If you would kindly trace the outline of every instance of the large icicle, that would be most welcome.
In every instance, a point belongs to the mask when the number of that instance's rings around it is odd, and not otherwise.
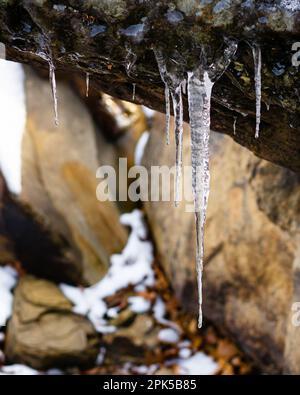
[[[209,183],[210,179],[209,168],[209,146],[210,124],[210,112],[211,92],[213,84],[206,71],[200,70],[198,72],[188,72],[188,95],[189,111],[191,134],[192,168],[192,185],[194,197],[196,225],[196,258],[199,304],[199,315],[198,326],[202,327],[202,277],[204,249],[203,245],[204,241],[204,227],[206,216],[206,211],[209,193]]]
[[[206,69],[206,59],[203,59],[204,54],[203,52],[199,67],[192,72],[188,72],[188,94],[189,114],[191,133],[192,175],[192,186],[194,197],[196,228],[196,262],[198,286],[199,312],[198,327],[202,328],[202,279],[204,252],[204,229],[209,192],[210,173],[209,172],[209,152],[210,118],[211,94],[214,82],[221,77],[229,65],[231,60],[237,49],[237,42],[234,40],[227,40],[227,46],[222,55],[220,56]]]
[[[262,64],[261,53],[261,49],[259,45],[255,44],[253,45],[252,46],[252,50],[254,62],[255,76],[255,83],[256,105],[256,123],[255,138],[259,137],[260,126],[261,116],[261,91],[262,87],[261,78],[261,68]]]

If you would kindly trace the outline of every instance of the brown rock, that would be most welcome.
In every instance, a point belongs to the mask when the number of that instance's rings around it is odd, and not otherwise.
[[[98,353],[98,336],[92,324],[85,318],[75,314],[71,311],[72,307],[71,303],[66,299],[57,286],[50,282],[25,275],[20,281],[15,291],[15,295],[12,319],[8,323],[5,347],[5,354],[9,362],[27,364],[36,369],[47,369],[53,367],[79,366],[84,367],[93,366]]]
[[[290,372],[299,373],[300,359],[299,347],[300,339],[295,333],[296,329],[292,326],[290,314],[292,302],[300,299],[299,286],[295,286],[297,277],[297,234],[299,230],[299,206],[300,188],[299,177],[292,172],[259,159],[224,136],[213,134],[211,141],[211,189],[207,217],[205,241],[204,300],[204,314],[222,330],[228,333],[255,359],[265,372],[278,372],[285,368]],[[149,222],[162,264],[184,308],[194,313],[197,308],[195,273],[194,221],[192,213],[185,213],[183,202],[176,210],[172,203],[152,202],[145,205]],[[163,120],[160,116],[151,134],[144,158],[147,166],[164,164],[172,166],[174,162],[174,148],[165,146],[163,142]],[[189,155],[188,138],[184,142],[185,155]]]
[[[99,202],[96,197],[96,189],[97,185],[96,170],[100,164],[98,159],[100,155],[97,149],[96,138],[97,133],[90,115],[86,108],[70,87],[63,83],[58,83],[59,103],[59,118],[60,124],[57,129],[54,124],[52,100],[48,81],[40,78],[31,71],[27,70],[26,88],[27,106],[27,129],[23,142],[22,185],[21,201],[27,203],[49,228],[66,239],[70,246],[76,253],[77,257],[73,262],[82,273],[81,283],[93,284],[105,274],[109,264],[109,258],[111,254],[120,252],[125,244],[127,236],[126,229],[119,223],[119,212],[115,204],[111,202]],[[112,146],[101,139],[101,150],[112,150]]]

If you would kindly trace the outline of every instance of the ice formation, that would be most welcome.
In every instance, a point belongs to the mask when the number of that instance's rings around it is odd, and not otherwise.
[[[86,97],[89,97],[89,87],[90,79],[90,75],[87,71],[86,76]]]
[[[226,47],[224,51],[221,55],[216,57],[212,63],[208,64],[204,49],[202,49],[199,63],[195,69],[187,72],[188,78],[187,87],[191,135],[192,175],[192,186],[194,198],[194,205],[196,225],[196,261],[199,301],[199,327],[202,327],[202,279],[204,248],[204,229],[209,191],[209,182],[210,178],[209,167],[209,147],[211,92],[214,82],[220,78],[227,68],[231,61],[237,49],[237,41],[227,39],[226,41]],[[166,97],[170,91],[173,102],[173,108],[175,120],[176,164],[176,174],[175,201],[177,204],[179,197],[179,190],[182,161],[182,143],[183,121],[182,91],[186,84],[186,79],[182,75],[181,70],[168,70],[168,62],[162,50],[155,48],[154,51],[162,81],[165,83]],[[166,100],[167,123],[169,119],[168,100]]]
[[[252,46],[252,50],[254,62],[255,78],[254,76],[255,81],[255,85],[256,105],[256,123],[255,138],[259,137],[260,126],[261,116],[261,85],[262,87],[261,78],[261,68],[262,64],[261,51],[260,45],[255,44],[253,45]]]
[[[169,135],[170,107],[169,97],[171,93],[173,107],[173,111],[175,122],[175,133],[176,155],[176,170],[175,193],[175,204],[177,207],[180,196],[180,183],[182,167],[182,150],[183,128],[183,112],[182,91],[182,87],[184,79],[176,71],[167,69],[166,59],[162,50],[155,48],[154,51],[158,66],[161,78],[165,85],[166,118],[166,134],[167,144],[170,140]]]
[[[59,125],[58,110],[57,89],[56,85],[55,66],[53,62],[51,52],[49,48],[47,47],[48,49],[44,50],[44,49],[38,52],[37,55],[48,63],[49,69],[49,78],[52,95],[54,110],[54,115],[55,125],[57,126]]]
[[[206,211],[209,193],[209,183],[210,179],[209,166],[209,146],[210,124],[210,109],[211,93],[213,84],[208,75],[207,71],[200,70],[188,73],[188,96],[191,134],[192,168],[192,185],[194,197],[196,228],[197,233],[196,240],[196,258],[199,305],[199,319],[198,323],[200,328],[202,325],[202,282],[203,260],[204,250],[203,245],[204,231],[204,227],[206,216]]]

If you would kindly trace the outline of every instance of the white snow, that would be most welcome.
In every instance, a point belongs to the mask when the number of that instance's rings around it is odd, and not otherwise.
[[[150,135],[151,134],[147,131],[146,131],[144,132],[143,132],[138,141],[136,145],[134,156],[134,161],[136,166],[137,165],[138,166],[142,164],[142,159],[144,154],[145,148],[149,139]]]
[[[151,242],[146,240],[147,232],[143,219],[142,211],[135,210],[129,214],[123,214],[121,217],[121,223],[131,227],[131,232],[127,244],[121,254],[111,256],[111,265],[107,274],[102,280],[93,286],[83,289],[64,284],[60,286],[62,291],[68,299],[72,301],[74,305],[74,312],[87,316],[93,323],[96,329],[101,333],[115,331],[115,327],[107,325],[107,321],[105,318],[108,309],[104,299],[129,285],[133,285],[142,284],[146,286],[154,286],[154,273],[152,269],[153,255],[153,248]]]
[[[150,301],[140,296],[133,296],[128,298],[129,305],[131,310],[136,313],[141,314],[146,312],[150,310],[151,305]]]
[[[4,366],[0,368],[0,375],[37,375],[40,373],[39,372],[27,366],[19,364],[14,364],[16,365],[10,365]]]
[[[159,340],[165,343],[176,343],[178,342],[180,337],[178,332],[175,330],[171,328],[166,328],[159,331],[158,336]]]
[[[9,189],[12,193],[19,194],[21,191],[21,167],[22,139],[26,124],[26,102],[24,85],[25,77],[23,68],[20,64],[0,59],[0,167]]]
[[[175,362],[178,366],[181,374],[194,375],[212,375],[216,373],[218,369],[218,365],[213,359],[202,352],[198,352],[188,358],[180,358],[175,360]]]
[[[187,348],[183,348],[179,350],[179,357],[182,359],[186,359],[190,357],[192,352],[191,353],[191,349]]]
[[[154,117],[155,113],[155,111],[148,107],[143,105],[142,108],[144,113],[146,117],[146,118],[151,119]]]
[[[14,269],[8,266],[4,267],[0,267],[0,327],[5,326],[8,319],[11,315],[12,311],[13,300],[13,296],[11,292],[15,285],[17,280],[17,274]]]
[[[153,311],[154,317],[158,323],[172,328],[176,331],[180,333],[181,329],[176,323],[165,318],[166,312],[166,308],[165,304],[161,298],[162,297],[157,297],[157,298],[153,307]]]

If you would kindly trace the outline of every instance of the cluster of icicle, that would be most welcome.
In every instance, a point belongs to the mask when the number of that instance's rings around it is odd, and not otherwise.
[[[161,49],[155,47],[154,51],[161,78],[165,86],[166,120],[166,139],[168,144],[170,140],[169,134],[170,120],[170,95],[173,103],[173,112],[175,119],[176,167],[175,196],[175,205],[178,205],[182,158],[183,117],[182,93],[184,93],[187,85],[189,115],[191,134],[192,187],[194,199],[196,228],[196,262],[199,300],[199,312],[198,327],[202,327],[202,279],[204,248],[204,229],[209,192],[210,175],[209,170],[209,150],[211,93],[214,83],[220,78],[229,65],[237,49],[237,42],[233,40],[227,40],[227,46],[221,57],[215,60],[213,64],[208,66],[203,52],[197,68],[187,72],[186,78],[182,78],[182,74],[168,70],[168,60]],[[261,89],[261,52],[259,46],[255,45],[253,49],[255,68],[256,114],[256,128],[255,137],[259,136]]]
[[[192,186],[194,198],[196,229],[196,261],[199,302],[199,317],[198,326],[202,327],[202,279],[204,248],[204,229],[209,191],[209,183],[210,179],[209,166],[210,107],[211,103],[211,94],[214,83],[218,80],[228,67],[237,49],[237,40],[227,40],[227,46],[223,54],[210,65],[208,66],[203,52],[197,68],[187,72],[186,78],[182,78],[182,74],[168,70],[168,60],[161,49],[155,47],[154,51],[161,78],[165,86],[166,120],[166,140],[168,145],[170,141],[170,96],[171,96],[175,121],[176,165],[175,200],[175,205],[178,205],[180,193],[180,181],[182,169],[183,114],[183,105],[182,94],[188,93],[188,101],[191,137]],[[252,48],[255,70],[256,118],[255,138],[259,137],[261,114],[261,50],[259,44],[252,44]],[[49,76],[54,104],[55,124],[58,125],[58,112],[55,70],[50,47],[46,41],[38,55],[49,64]],[[126,47],[127,51],[126,64],[126,70],[129,77],[137,58],[130,47]],[[89,94],[90,74],[86,72],[86,98]],[[132,100],[135,100],[136,85],[134,82]],[[234,135],[236,130],[236,117],[234,123]]]

